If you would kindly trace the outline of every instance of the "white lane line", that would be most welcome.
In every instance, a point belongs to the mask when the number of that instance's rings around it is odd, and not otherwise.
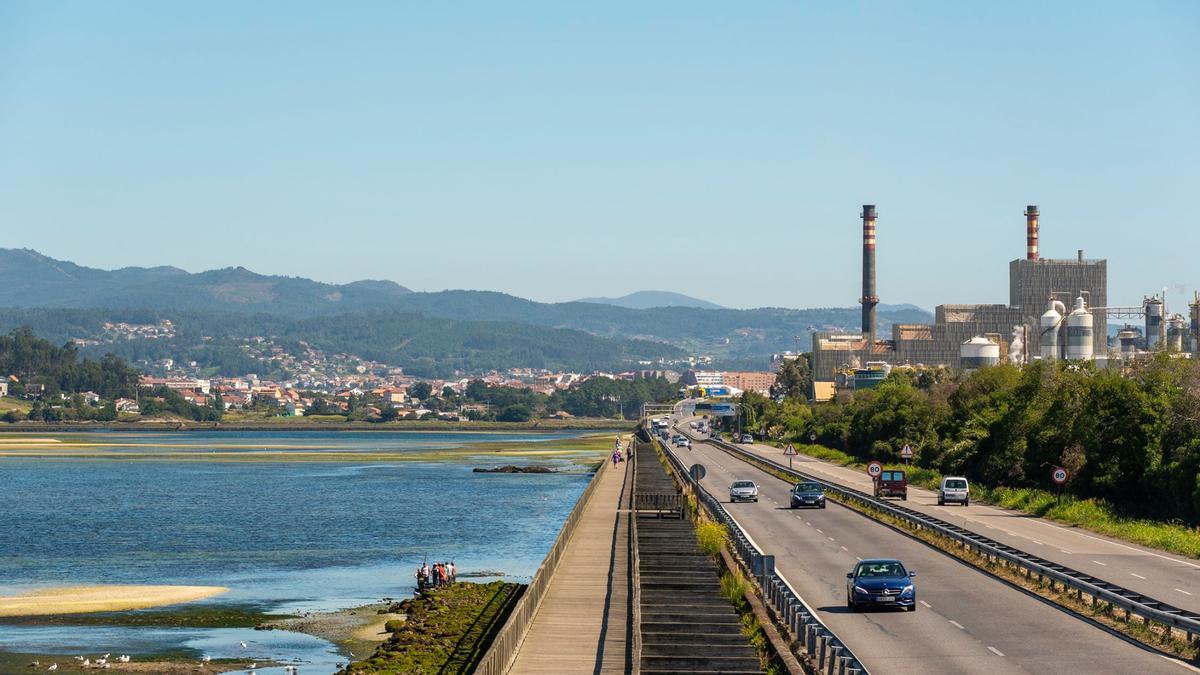
[[[822,530],[818,528],[816,528],[816,531],[819,533],[824,534]]]
[[[1129,573],[1132,574],[1130,575],[1143,580],[1147,579],[1147,577],[1140,575],[1136,573]]]
[[[1178,588],[1176,588],[1172,590],[1174,590],[1178,592],[1189,596],[1193,595],[1192,593]]]
[[[1196,673],[1200,673],[1200,669],[1178,660],[1172,657],[1160,654],[1159,656],[1165,659],[1174,664],[1191,671]]]
[[[920,604],[927,608],[931,609],[931,605],[927,602],[921,599]]]
[[[844,551],[847,551],[848,553],[848,548],[845,546],[843,545],[839,547]]]
[[[1004,657],[1005,655],[999,650],[992,646],[988,646],[988,650],[997,655],[997,656]]]
[[[960,629],[965,630],[964,626],[953,620],[949,620],[949,623]]]
[[[1107,566],[1106,563],[1101,562],[1096,560],[1092,560],[1091,562],[1101,566]]]
[[[812,526],[812,523],[808,521],[805,521],[805,524],[809,526]],[[797,517],[799,517],[798,515]]]
[[[1070,555],[1074,553],[1073,552],[1065,549],[1059,549],[1062,553]]]
[[[827,537],[829,541],[836,541],[834,537]]]
[[[1031,542],[1040,545],[1044,545],[1043,542],[1041,542],[1035,539],[1030,539]]]

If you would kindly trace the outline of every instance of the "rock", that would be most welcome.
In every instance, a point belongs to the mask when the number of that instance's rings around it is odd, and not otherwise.
[[[518,473],[545,474],[550,473],[555,473],[555,471],[547,467],[534,465],[528,466],[505,465],[500,467],[475,467],[472,472],[481,473],[507,473],[509,474]]]

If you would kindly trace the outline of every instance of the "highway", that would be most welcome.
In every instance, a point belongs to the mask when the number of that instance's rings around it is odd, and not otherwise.
[[[936,492],[910,486],[905,507],[949,522],[997,541],[1186,610],[1200,612],[1200,563],[1099,535],[1019,512],[973,502],[968,508],[957,505],[938,506]],[[843,467],[802,455],[793,456],[793,469],[835,484],[870,493],[872,489],[871,479],[863,471]],[[756,443],[738,446],[764,458],[787,466],[787,459],[778,448]],[[678,429],[694,438],[699,438],[683,421]]]
[[[702,486],[725,502],[731,481],[746,478],[760,484],[760,502],[727,505],[739,525],[767,552],[776,555],[776,569],[873,673],[884,673],[1185,673],[1199,670],[1130,643],[866,517],[830,501],[826,510],[793,510],[787,507],[790,484],[763,472],[706,443],[694,443],[694,450],[672,449],[686,467],[699,462],[708,470]],[[918,573],[916,581],[919,605],[916,612],[882,611],[851,613],[845,608],[845,575],[859,558],[896,557]]]

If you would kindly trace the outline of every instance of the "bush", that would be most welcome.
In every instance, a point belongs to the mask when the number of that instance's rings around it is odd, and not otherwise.
[[[696,530],[700,551],[706,555],[710,556],[714,556],[718,555],[726,543],[728,538],[728,534],[726,528],[722,525],[711,522],[702,522],[697,525]]]

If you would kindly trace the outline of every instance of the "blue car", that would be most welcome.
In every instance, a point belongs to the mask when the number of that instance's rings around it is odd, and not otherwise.
[[[847,574],[847,605],[851,611],[857,611],[861,608],[871,606],[888,607],[897,606],[909,611],[916,611],[916,593],[912,578],[916,576],[916,572],[906,570],[900,561],[893,559],[871,559],[858,562],[853,571]]]

